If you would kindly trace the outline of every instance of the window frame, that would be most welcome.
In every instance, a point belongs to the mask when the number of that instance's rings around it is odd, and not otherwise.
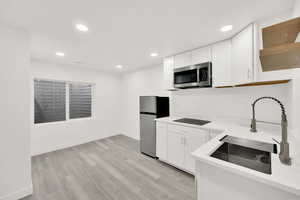
[[[91,82],[79,81],[70,81],[53,79],[41,78],[33,78],[32,85],[33,90],[32,95],[33,109],[33,119],[35,118],[34,105],[35,92],[34,89],[34,81],[48,81],[63,82],[65,83],[66,95],[65,101],[66,105],[66,120],[49,122],[39,123],[35,123],[34,119],[33,121],[33,125],[36,126],[40,126],[52,124],[61,124],[79,121],[91,120],[95,119],[95,90],[96,84]],[[70,86],[69,88],[70,84],[87,84],[91,85],[91,100],[92,98],[91,107],[91,116],[89,117],[84,117],[71,119],[70,116],[70,95],[69,97],[70,91],[69,92]]]

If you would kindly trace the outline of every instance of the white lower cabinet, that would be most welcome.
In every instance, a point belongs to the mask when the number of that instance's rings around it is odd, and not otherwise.
[[[190,154],[210,139],[210,134],[208,129],[193,128],[177,125],[165,123],[157,122],[156,125],[156,154],[159,159],[186,171],[191,173],[195,173],[195,160]]]
[[[202,145],[208,141],[209,139],[209,131],[203,130],[196,130],[198,131],[193,131],[189,132],[186,134],[185,143],[185,169],[193,173],[195,172],[195,160],[192,156],[191,153],[196,150]]]
[[[167,160],[167,125],[166,123],[156,122],[156,153],[157,157],[158,157],[162,160]]]
[[[184,148],[185,150],[184,139],[185,139],[183,134],[182,136],[182,134],[170,131],[168,131],[168,144],[167,142],[168,162],[180,168],[184,169],[185,163],[185,153]]]

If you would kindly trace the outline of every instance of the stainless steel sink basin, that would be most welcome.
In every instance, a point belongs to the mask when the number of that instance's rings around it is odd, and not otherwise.
[[[272,173],[271,169],[271,153],[277,153],[277,148],[276,144],[273,144],[244,139],[231,136],[226,136],[220,140],[224,142],[211,156],[212,157],[238,165],[252,169],[263,173],[270,174]]]

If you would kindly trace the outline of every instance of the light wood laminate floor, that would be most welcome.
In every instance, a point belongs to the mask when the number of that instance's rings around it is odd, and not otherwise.
[[[144,155],[139,152],[139,143],[135,140],[122,135],[119,135],[108,138],[53,152],[33,157],[32,160],[32,170],[34,193],[33,195],[22,199],[23,200],[194,200],[196,195],[193,176],[179,170],[164,163]]]

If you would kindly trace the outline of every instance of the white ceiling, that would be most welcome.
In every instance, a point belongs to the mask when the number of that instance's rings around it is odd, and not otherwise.
[[[71,64],[78,61],[84,62],[78,65],[103,70],[120,71],[114,66],[120,64],[124,66],[123,72],[153,65],[161,62],[163,57],[213,42],[227,38],[254,20],[291,10],[294,0],[151,0],[31,0],[0,0],[0,22],[14,26],[23,27],[29,30],[31,34],[31,52],[32,58],[49,62]],[[80,22],[88,25],[90,31],[86,33],[80,33],[74,29],[74,24]],[[219,32],[220,26],[231,24],[235,27],[230,33]],[[63,59],[54,55],[56,51],[64,51],[66,55]],[[148,55],[154,51],[159,53],[159,57],[153,58]]]

